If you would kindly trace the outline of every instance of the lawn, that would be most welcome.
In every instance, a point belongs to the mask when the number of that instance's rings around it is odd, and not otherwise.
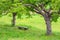
[[[45,35],[46,31],[46,27],[43,17],[38,15],[36,15],[31,18],[17,19],[16,20],[16,26],[15,27],[11,26],[11,19],[13,18],[6,16],[4,16],[0,18],[0,40],[60,40],[60,17],[57,22],[52,22],[52,35],[48,36]],[[17,25],[18,26],[24,26],[30,28],[27,30],[22,30],[18,29]]]

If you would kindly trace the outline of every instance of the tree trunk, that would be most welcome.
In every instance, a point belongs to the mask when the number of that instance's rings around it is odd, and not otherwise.
[[[46,23],[47,31],[47,35],[51,35],[51,26],[50,17],[46,16],[44,18]]]
[[[13,15],[12,22],[12,26],[15,26],[16,14],[16,13],[11,14]]]

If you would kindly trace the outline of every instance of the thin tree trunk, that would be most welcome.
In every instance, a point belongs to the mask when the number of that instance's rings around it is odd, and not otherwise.
[[[47,31],[47,35],[51,35],[51,26],[50,17],[46,16],[45,15],[45,19],[44,17],[46,23]]]
[[[15,26],[16,14],[16,13],[11,14],[13,15],[12,22],[12,26]]]

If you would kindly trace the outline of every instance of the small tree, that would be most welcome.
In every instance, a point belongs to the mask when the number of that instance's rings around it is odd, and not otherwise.
[[[10,16],[12,16],[12,25],[15,26],[16,22],[15,22],[16,21],[16,15],[18,18],[21,18],[21,15],[25,14],[25,15],[27,14],[28,16],[30,16],[30,14],[28,14],[28,12],[25,10],[26,8],[23,6],[22,3],[21,4],[19,0],[2,0],[0,2],[1,5],[0,5],[0,8],[1,10],[0,10],[0,14],[2,16],[2,15],[6,15],[10,13]],[[11,15],[12,14],[12,15]]]

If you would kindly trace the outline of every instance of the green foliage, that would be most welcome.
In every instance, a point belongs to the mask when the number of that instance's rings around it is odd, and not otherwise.
[[[6,1],[2,0],[0,2],[0,9],[2,12],[8,10],[11,5],[11,1],[5,0]]]
[[[12,15],[13,12],[17,12],[18,19],[20,17],[20,19],[23,14],[25,15],[32,16],[28,13],[31,13],[28,11],[30,11],[34,12],[34,8],[29,6],[30,7],[25,7],[24,4],[32,4],[36,6],[38,6],[39,3],[43,3],[45,5],[45,9],[47,9],[47,11],[50,7],[54,10],[58,10],[60,7],[59,3],[60,5],[60,0],[0,0],[0,14],[1,16],[3,12],[4,14],[7,10],[7,13],[11,13]],[[57,19],[59,16],[58,15],[54,13],[53,17],[51,18],[54,18],[53,20]],[[56,18],[55,17],[55,15],[57,15]],[[19,15],[20,15],[21,16],[19,16]]]
[[[26,10],[24,9],[26,9],[22,4],[22,2],[21,4],[19,0],[0,0],[0,15],[2,15],[2,13],[6,13],[7,10],[7,13],[12,13],[9,15],[10,17],[13,12],[17,12],[18,19],[20,17],[21,19],[22,14],[27,14],[27,12],[30,13]],[[19,17],[19,15],[20,15],[20,16]]]
[[[60,4],[59,6],[60,2],[60,0],[51,0],[51,5],[52,9],[57,10],[60,8]]]
[[[17,13],[17,18],[22,18],[21,13],[19,13],[18,15]]]
[[[59,17],[59,14],[55,13],[54,13],[50,16],[52,17],[51,20],[52,21],[56,22]]]

